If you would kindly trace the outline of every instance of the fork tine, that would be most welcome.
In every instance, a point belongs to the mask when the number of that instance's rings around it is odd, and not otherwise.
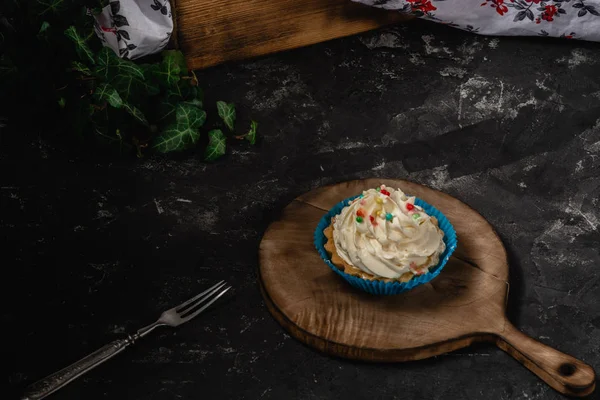
[[[224,289],[211,300],[199,309],[189,314],[189,311],[191,311],[191,309],[186,311],[187,315],[181,317],[183,321],[181,322],[186,322],[193,318],[199,314],[206,309],[222,296],[229,290],[231,289],[231,286],[229,286]],[[203,299],[204,300],[207,298]]]
[[[173,309],[177,312],[179,312],[187,306],[196,301],[201,297],[214,290],[218,290],[218,289],[226,284],[224,280],[222,280],[215,285],[201,293],[195,296],[176,307]]]

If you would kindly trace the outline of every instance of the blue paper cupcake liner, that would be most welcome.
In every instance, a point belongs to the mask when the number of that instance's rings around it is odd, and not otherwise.
[[[422,207],[428,215],[435,217],[438,221],[439,228],[444,232],[444,236],[443,240],[446,246],[445,250],[440,257],[440,261],[436,266],[429,269],[429,272],[419,276],[414,276],[409,282],[387,282],[376,280],[371,280],[365,279],[348,274],[342,271],[331,262],[331,259],[324,247],[327,240],[323,232],[330,224],[333,217],[339,214],[348,203],[359,196],[353,196],[338,203],[326,214],[321,218],[314,234],[314,243],[317,250],[323,260],[332,270],[343,278],[354,287],[375,295],[395,295],[405,292],[430,281],[438,275],[444,267],[457,246],[457,238],[455,230],[449,221],[441,212],[431,205],[418,198],[415,199],[415,205]]]

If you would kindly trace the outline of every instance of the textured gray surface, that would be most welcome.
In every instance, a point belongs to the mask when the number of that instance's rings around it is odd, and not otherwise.
[[[57,399],[331,399],[335,398],[496,399],[557,399],[561,397],[506,354],[492,346],[480,345],[433,359],[394,365],[363,364],[325,357],[290,338],[270,317],[262,302],[256,282],[257,248],[263,231],[278,211],[297,195],[321,185],[355,178],[384,177],[410,179],[444,191],[474,207],[495,226],[509,251],[511,266],[509,317],[524,332],[600,369],[600,108],[600,45],[566,40],[485,38],[444,27],[419,22],[235,65],[223,66],[198,74],[208,95],[207,105],[218,98],[237,102],[240,122],[247,122],[250,116],[259,121],[261,141],[257,146],[235,145],[225,159],[207,166],[198,154],[132,161],[118,161],[72,151],[42,139],[2,148],[2,170],[0,231],[4,244],[5,295],[14,293],[18,308],[2,308],[2,319],[10,328],[10,346],[1,350],[12,361],[8,383],[14,395],[26,384],[147,323],[159,312],[214,281],[226,278],[235,284],[235,294],[216,311],[176,331],[164,330],[53,396]]]

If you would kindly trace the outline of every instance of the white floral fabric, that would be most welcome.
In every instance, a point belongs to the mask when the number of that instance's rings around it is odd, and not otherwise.
[[[94,16],[95,20],[95,32],[105,46],[112,48],[121,58],[134,59],[159,52],[168,45],[173,31],[173,19],[169,0],[116,0],[110,2],[108,6],[104,8],[100,14]]]
[[[352,0],[359,3],[390,10],[397,10],[404,13],[409,13],[419,17],[484,35],[517,36],[546,36],[595,41],[600,41],[600,0],[553,0],[549,1],[537,0]]]

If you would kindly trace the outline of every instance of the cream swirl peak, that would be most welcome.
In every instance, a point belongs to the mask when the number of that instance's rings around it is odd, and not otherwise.
[[[408,197],[399,189],[393,189],[382,185],[378,188],[364,191],[360,196],[349,203],[336,218],[333,227],[333,237],[337,253],[347,263],[363,271],[376,277],[395,279],[408,272],[418,275],[426,273],[429,267],[437,265],[440,257],[446,247],[443,241],[443,231],[439,229],[435,218],[431,217],[420,207],[414,204],[415,197]]]

